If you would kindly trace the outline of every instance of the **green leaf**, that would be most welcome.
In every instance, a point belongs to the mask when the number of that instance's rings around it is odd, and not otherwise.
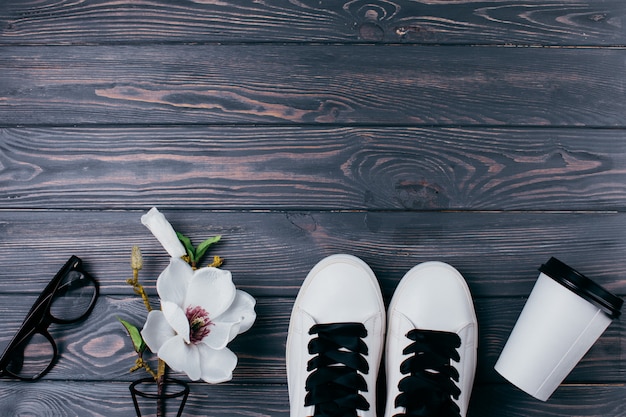
[[[201,259],[212,244],[216,243],[221,239],[221,235],[217,235],[217,236],[207,239],[199,244],[195,251],[196,253],[196,259],[197,261]]]
[[[183,244],[189,256],[191,261],[193,262],[197,261],[196,252],[192,244],[190,239],[182,234],[183,233],[176,232],[176,234],[178,238]]]
[[[118,318],[118,319],[122,324],[125,328],[130,336],[133,344],[134,350],[139,354],[144,353],[142,352],[146,349],[146,345],[144,341],[138,328],[126,321],[122,319]]]

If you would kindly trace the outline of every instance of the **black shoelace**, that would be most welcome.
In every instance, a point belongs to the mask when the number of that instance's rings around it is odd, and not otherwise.
[[[306,386],[307,394],[305,400],[305,406],[315,406],[314,417],[357,417],[357,410],[369,410],[369,403],[358,391],[367,391],[368,387],[362,374],[367,374],[369,370],[368,364],[363,355],[367,355],[369,349],[362,339],[367,336],[367,331],[361,323],[316,324],[310,329],[309,334],[318,336],[310,341],[308,348],[310,354],[316,355],[308,363],[307,371],[313,371],[307,379]]]
[[[414,329],[406,335],[413,342],[403,350],[403,354],[413,354],[401,364],[401,373],[407,376],[402,379],[398,386],[400,392],[395,401],[395,407],[405,407],[405,412],[394,417],[416,416],[423,417],[457,417],[461,414],[459,408],[452,398],[457,399],[461,392],[455,383],[459,381],[459,375],[456,369],[450,364],[451,360],[457,362],[461,359],[457,350],[461,343],[460,338],[456,333]]]

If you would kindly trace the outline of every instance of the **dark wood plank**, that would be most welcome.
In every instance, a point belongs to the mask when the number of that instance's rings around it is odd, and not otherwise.
[[[135,415],[128,383],[79,381],[81,382],[43,381],[35,383],[26,383],[3,381],[3,388],[0,392],[0,414],[4,416],[34,415],[41,416],[67,416],[86,417],[91,416],[126,417]],[[183,417],[200,416],[259,416],[289,416],[289,410],[286,386],[250,386],[227,383],[218,385],[192,384],[191,390]]]
[[[501,125],[625,127],[626,91],[621,87],[626,67],[626,48],[588,48],[582,49],[463,47],[436,48],[419,46],[319,45],[264,45],[263,49],[250,45],[175,45],[141,46],[5,47],[0,58],[0,124],[6,126],[28,125],[264,123],[406,125]]]
[[[258,298],[256,326],[230,344],[240,359],[233,382],[212,386],[194,382],[186,415],[288,416],[284,352],[289,315],[294,298],[310,268],[324,256],[339,252],[353,253],[372,265],[388,302],[401,276],[412,266],[425,260],[442,260],[456,266],[467,279],[473,293],[480,326],[478,373],[469,417],[507,416],[625,416],[624,321],[613,323],[549,401],[544,404],[515,389],[492,369],[537,276],[538,265],[555,255],[618,294],[626,295],[625,136],[626,4],[620,0],[546,0],[372,1],[147,1],[91,0],[68,2],[0,0],[0,282],[0,350],[4,347],[39,291],[71,253],[80,255],[101,284],[102,295],[91,317],[81,324],[50,327],[62,356],[50,374],[36,384],[2,380],[0,415],[133,416],[128,386],[134,356],[117,317],[140,320],[146,311],[127,285],[129,248],[141,244],[146,262],[142,277],[155,300],[154,280],[167,262],[166,254],[138,219],[150,206],[159,203],[175,226],[196,241],[220,233],[225,239],[213,251],[224,257],[237,285]]]
[[[122,318],[141,328],[145,322],[146,312],[139,297],[124,297],[102,296],[89,318],[80,324],[68,326],[51,326],[50,330],[59,347],[60,358],[50,373],[45,376],[45,380],[65,380],[69,374],[74,381],[129,381],[147,376],[142,370],[132,374],[128,372],[136,358],[129,339],[117,318]],[[233,383],[248,384],[282,384],[286,382],[285,349],[289,320],[294,298],[262,297],[257,300],[257,320],[250,331],[238,336],[229,346],[239,356],[239,362],[234,372]],[[506,382],[493,368],[525,302],[525,298],[476,298],[474,302],[479,324],[479,355],[476,384],[481,385]],[[619,383],[624,381],[626,370],[620,356],[625,346],[623,336],[626,325],[623,320],[616,320],[599,339],[567,378],[565,383]],[[13,295],[0,295],[0,335],[0,353],[4,349],[22,321],[34,297],[17,297]],[[173,374],[181,379],[185,378],[184,374]],[[158,299],[152,304],[158,307]]]
[[[49,380],[67,380],[69,375],[74,381],[130,381],[149,376],[144,371],[128,372],[134,366],[136,357],[130,339],[118,319],[124,319],[142,329],[147,313],[140,297],[123,297],[101,296],[90,316],[81,323],[69,325],[51,325],[50,332],[57,344],[60,356],[58,361],[44,379]],[[294,299],[270,298],[258,298],[256,310],[258,316],[253,328],[247,332],[238,336],[229,346],[240,359],[233,375],[233,382],[248,384],[285,383],[285,343],[290,312]],[[2,316],[0,323],[0,352],[4,351],[12,336],[18,329],[35,297],[31,296],[0,296],[0,312]],[[148,353],[144,356],[156,370],[156,361],[154,356]],[[175,373],[170,371],[170,375],[185,379],[186,375]],[[154,297],[153,303],[154,309],[159,307],[158,298]]]
[[[481,44],[582,45],[624,45],[626,40],[623,24],[626,8],[621,0],[548,2],[544,0],[532,0],[521,3],[514,1],[455,1],[452,8],[448,2],[378,1],[357,2],[347,1],[324,2],[278,0],[270,3],[238,1],[221,2],[137,1],[132,2],[112,1],[55,2],[50,0],[34,2],[6,0],[0,4],[0,44],[66,44],[146,42],[401,42],[443,44],[455,43]]]
[[[215,127],[114,128],[0,129],[0,208],[35,208],[142,208],[156,200],[163,207],[234,209],[368,209],[434,210],[438,209],[523,210],[606,210],[626,208],[626,130],[558,129],[398,128],[314,127]]]
[[[93,416],[126,417],[134,413],[127,382],[82,382],[43,381],[33,384],[8,381],[3,381],[3,388],[0,392],[0,411],[1,415],[81,416]],[[623,400],[626,390],[622,384],[592,385],[565,385],[559,388],[547,403],[538,401],[508,385],[500,384],[474,387],[468,417],[499,416],[526,417],[530,415],[541,417],[569,417],[573,415],[583,417],[624,417]],[[212,415],[227,416],[268,416],[281,417],[290,415],[286,385],[241,385],[227,383],[217,385],[193,384],[184,416]]]
[[[224,236],[212,253],[226,258],[225,268],[232,271],[235,283],[255,296],[294,296],[309,270],[323,257],[335,253],[352,253],[367,262],[377,275],[386,294],[390,295],[401,277],[413,266],[423,261],[440,260],[455,266],[466,277],[475,296],[524,296],[529,293],[538,275],[537,268],[553,255],[617,293],[626,295],[626,243],[623,238],[626,222],[625,213],[424,212],[238,212],[164,211],[174,226],[197,242],[217,234]],[[104,294],[130,294],[131,290],[123,281],[128,277],[130,249],[134,244],[140,245],[144,253],[145,265],[142,275],[147,280],[155,279],[168,262],[167,254],[140,221],[141,212],[37,211],[0,211],[0,259],[5,260],[0,271],[0,293],[38,292],[73,252],[82,257],[87,267],[100,280]],[[32,269],[36,264],[36,273],[24,274]]]
[[[25,384],[6,382],[1,394],[0,411],[5,415],[21,415],[28,412],[43,415],[94,416],[101,415],[114,416],[127,416],[132,414],[132,404],[126,383],[59,383],[43,382],[36,384]],[[545,404],[507,386],[477,387],[473,393],[475,398],[470,405],[469,417],[488,415],[564,417],[574,415],[584,417],[622,417],[626,415],[621,407],[625,387],[617,385],[592,386],[564,386]],[[211,386],[193,384],[185,415],[256,416],[289,416],[286,386],[251,386],[228,384]]]
[[[498,416],[515,417],[544,417],[573,416],[581,417],[600,416],[622,417],[626,415],[623,405],[624,386],[620,384],[612,385],[597,384],[581,385],[564,385],[558,388],[547,402],[542,402],[533,398],[510,385],[502,384],[503,385],[482,386],[476,387],[473,392],[468,417]]]

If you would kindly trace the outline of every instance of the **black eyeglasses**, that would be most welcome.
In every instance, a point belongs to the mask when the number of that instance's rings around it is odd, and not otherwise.
[[[58,357],[58,352],[56,344],[48,331],[50,324],[68,324],[80,321],[87,317],[94,307],[98,294],[98,285],[95,279],[82,269],[82,262],[80,258],[72,256],[49,283],[34,304],[16,334],[11,341],[0,358],[0,375],[5,375],[28,381],[38,380],[52,368]]]

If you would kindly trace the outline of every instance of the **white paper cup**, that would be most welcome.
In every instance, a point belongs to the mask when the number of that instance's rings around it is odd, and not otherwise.
[[[539,268],[541,272],[533,289],[495,366],[495,370],[514,385],[539,400],[546,401],[614,319],[619,317],[623,300],[607,291],[586,277],[555,258],[551,259]]]

